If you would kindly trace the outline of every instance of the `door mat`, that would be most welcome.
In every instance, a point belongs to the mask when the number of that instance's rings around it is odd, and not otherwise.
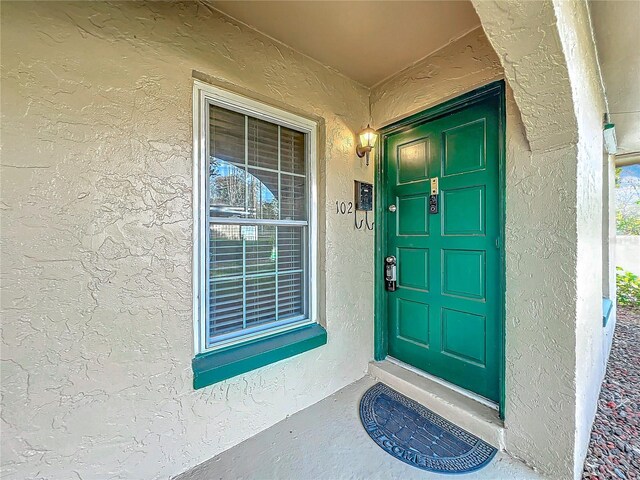
[[[436,414],[423,406],[381,383],[378,383],[365,392],[360,403],[360,418],[365,429],[372,439],[383,449],[391,455],[408,464],[424,470],[440,473],[457,474],[472,472],[486,466],[496,454],[497,450],[482,440]]]

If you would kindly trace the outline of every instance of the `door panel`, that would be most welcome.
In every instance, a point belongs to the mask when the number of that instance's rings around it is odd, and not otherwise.
[[[429,234],[429,210],[428,206],[429,196],[427,192],[414,195],[407,195],[398,197],[396,202],[398,209],[397,236],[409,236],[413,235],[420,236]]]
[[[429,253],[428,249],[421,249],[400,247],[397,249],[398,269],[397,277],[398,285],[404,287],[428,292],[429,288],[429,280],[428,276],[429,266]]]
[[[452,296],[485,301],[486,281],[486,261],[485,252],[480,250],[442,249],[442,294]]]
[[[442,172],[442,176],[447,176],[471,172],[485,168],[485,152],[484,148],[485,144],[486,126],[484,117],[466,124],[457,126],[442,132],[442,136],[444,145],[444,159]]]
[[[454,310],[442,308],[442,326],[443,335],[442,352],[454,356],[465,362],[471,362],[484,367],[486,363],[486,353],[485,349],[486,339],[486,317]]]
[[[398,312],[397,310],[398,322],[397,335],[405,341],[408,341],[428,348],[429,342],[429,326],[428,322],[429,314],[429,306],[421,302],[417,302],[404,299],[398,299],[397,304]],[[420,322],[411,321],[415,318],[421,318],[426,321]]]
[[[419,139],[408,144],[402,145],[398,150],[398,184],[422,180],[429,178],[428,165],[423,160],[430,147],[430,139]]]
[[[441,206],[443,218],[443,235],[485,235],[485,219],[486,207],[485,200],[486,194],[484,185],[472,186],[444,191],[441,197]],[[460,215],[461,210],[465,212],[465,215]]]
[[[500,288],[499,141],[499,97],[492,97],[455,112],[388,136],[384,146],[385,177],[386,253],[397,257],[397,290],[387,293],[389,355],[495,401],[499,401],[499,387],[501,300]],[[429,214],[430,180],[437,176],[439,184],[439,212]],[[386,209],[391,203],[397,206],[395,213]]]

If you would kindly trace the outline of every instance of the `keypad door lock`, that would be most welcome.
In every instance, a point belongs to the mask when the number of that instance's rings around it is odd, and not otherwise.
[[[396,291],[396,256],[389,256],[385,258],[385,286],[386,290],[391,292]]]

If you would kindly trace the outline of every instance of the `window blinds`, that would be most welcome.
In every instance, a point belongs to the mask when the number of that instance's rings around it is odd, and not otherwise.
[[[208,344],[303,319],[307,316],[308,220],[305,134],[276,124],[216,106],[209,105],[209,235]]]

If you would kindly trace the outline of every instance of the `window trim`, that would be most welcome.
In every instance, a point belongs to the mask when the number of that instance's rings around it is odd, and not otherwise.
[[[193,388],[198,389],[222,381],[325,345],[327,341],[327,331],[317,323],[311,323],[303,326],[249,341],[236,345],[197,355],[192,359],[193,379]]]
[[[193,90],[193,217],[194,221],[193,234],[193,319],[194,353],[198,355],[249,342],[272,335],[278,335],[290,330],[317,323],[318,305],[318,201],[317,150],[318,126],[317,122],[239,94],[210,85],[194,79]],[[305,279],[308,307],[308,317],[302,320],[296,321],[280,326],[275,325],[252,334],[242,335],[207,347],[206,319],[208,314],[206,287],[207,283],[207,268],[209,252],[208,243],[208,230],[210,221],[208,208],[207,183],[208,160],[207,155],[207,117],[209,103],[305,133],[307,181],[308,234],[307,243],[309,250],[304,260],[307,265],[307,274]]]

